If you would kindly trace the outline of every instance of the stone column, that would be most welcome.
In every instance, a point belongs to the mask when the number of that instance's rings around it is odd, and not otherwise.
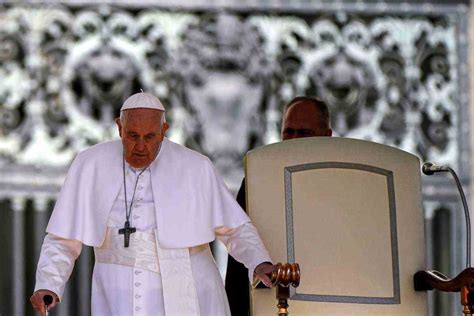
[[[80,256],[77,261],[78,275],[79,275],[78,282],[78,299],[80,303],[78,307],[78,311],[79,315],[87,315],[90,313],[91,293],[91,286],[92,264],[93,257],[92,252],[92,248],[87,246],[83,245],[82,252]]]
[[[49,218],[48,213],[48,206],[49,202],[47,197],[37,196],[33,199],[34,207],[34,241],[35,244],[34,249],[34,260],[35,264],[38,262],[42,244],[44,239],[47,223]]]
[[[13,267],[12,271],[13,275],[13,315],[17,316],[21,316],[25,315],[25,306],[27,299],[25,291],[25,263],[24,259],[25,251],[25,197],[15,197],[12,199],[13,219],[13,235],[12,237]]]
[[[473,3],[474,2],[470,1],[469,26],[469,36],[468,40],[470,44],[469,47],[469,75],[470,79],[469,86],[469,103],[470,125],[470,147],[471,153],[470,155],[471,159],[470,182],[471,184],[469,192],[466,192],[469,205],[471,209],[470,215],[471,223],[471,230],[474,225],[474,217],[472,212],[472,208],[474,204],[474,185],[472,185],[474,177],[474,169],[472,166],[472,157],[474,157],[474,112],[473,107],[474,103],[474,82],[473,78],[474,70],[474,52],[473,48],[474,38],[474,33],[471,28],[474,27],[473,18],[474,20],[474,8]],[[471,265],[474,259],[472,248],[474,238],[471,234]]]

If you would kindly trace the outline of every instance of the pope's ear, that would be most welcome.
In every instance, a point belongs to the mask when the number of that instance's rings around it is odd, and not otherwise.
[[[163,122],[162,131],[163,136],[167,134],[166,133],[170,126],[169,123],[165,122]]]
[[[122,136],[122,126],[120,118],[116,118],[115,121],[116,124],[118,129],[119,135],[121,138]]]

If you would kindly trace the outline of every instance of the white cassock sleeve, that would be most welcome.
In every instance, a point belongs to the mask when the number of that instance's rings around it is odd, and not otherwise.
[[[64,239],[51,234],[47,234],[43,243],[37,267],[36,278],[35,291],[42,289],[50,290],[56,294],[61,301],[65,286],[65,285],[71,274],[74,266],[74,263],[80,254],[82,249],[82,245],[81,241]]]
[[[252,283],[255,268],[261,263],[266,262],[272,262],[271,258],[260,237],[255,227],[252,223],[249,222],[233,229],[225,227],[220,227],[216,229],[216,238],[223,242],[231,256],[245,265],[249,272],[248,278]]]

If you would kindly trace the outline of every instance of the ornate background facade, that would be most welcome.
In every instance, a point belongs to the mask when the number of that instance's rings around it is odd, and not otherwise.
[[[128,4],[124,2],[64,1],[56,3],[0,3],[0,212],[4,220],[0,234],[6,260],[0,261],[1,293],[0,314],[24,315],[33,313],[27,301],[34,284],[34,271],[48,218],[69,164],[77,152],[93,144],[118,137],[114,120],[124,99],[140,89],[157,94],[167,107],[167,119],[171,125],[169,138],[208,155],[224,176],[230,188],[236,192],[242,178],[242,158],[246,151],[260,145],[278,141],[282,106],[296,95],[316,95],[328,102],[332,116],[332,126],[337,136],[365,139],[394,146],[418,155],[423,160],[449,165],[459,172],[466,190],[471,191],[469,55],[468,29],[470,6],[468,1],[385,1],[261,1],[189,1],[171,4],[161,1]],[[428,265],[452,277],[461,270],[464,259],[464,221],[456,189],[448,177],[423,178]],[[57,314],[84,315],[88,313],[92,254],[86,249],[81,256]],[[431,314],[448,315],[458,311],[457,296],[437,295],[430,297]]]

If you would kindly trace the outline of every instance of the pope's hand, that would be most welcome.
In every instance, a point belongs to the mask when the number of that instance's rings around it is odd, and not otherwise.
[[[30,298],[30,302],[31,302],[35,311],[40,311],[42,316],[46,316],[46,303],[48,303],[47,307],[48,311],[52,309],[58,304],[59,300],[58,296],[53,292],[48,290],[45,290],[41,289],[43,290],[38,290],[35,292],[33,294]],[[51,297],[46,297],[49,296]]]
[[[264,262],[260,264],[255,268],[254,272],[256,276],[260,281],[264,283],[264,285],[268,287],[272,287],[272,283],[270,277],[274,269],[276,269],[276,266],[268,262]]]

